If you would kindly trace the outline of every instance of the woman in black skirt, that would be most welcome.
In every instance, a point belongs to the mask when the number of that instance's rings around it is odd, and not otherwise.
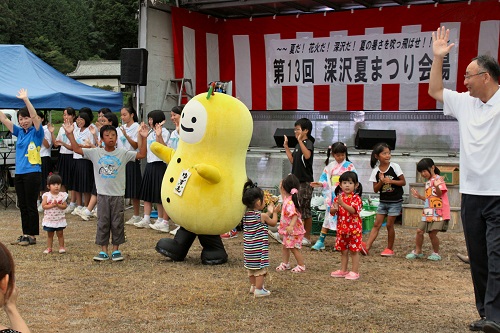
[[[73,183],[77,206],[72,214],[79,215],[79,213],[83,208],[88,206],[90,200],[92,189],[94,185],[94,179],[93,166],[91,161],[83,158],[83,156],[74,152],[73,157],[75,161],[74,174],[74,179]],[[76,121],[77,127],[74,131],[75,140],[81,147],[86,148],[95,147],[95,141],[91,132],[88,128],[91,124],[89,116],[86,112],[80,112]],[[82,203],[82,196],[84,201]]]
[[[57,169],[62,179],[62,186],[61,191],[68,192],[71,197],[71,202],[66,209],[64,213],[70,213],[76,208],[75,199],[75,195],[73,190],[74,160],[70,142],[66,135],[63,127],[61,127],[56,138],[53,137],[54,147],[60,147],[60,149]],[[71,107],[67,107],[63,113],[63,121],[70,120],[68,121],[75,122],[76,118],[76,111]]]
[[[138,147],[137,143],[139,127],[138,118],[135,110],[131,107],[123,107],[120,112],[121,114],[122,126],[117,129],[118,135],[118,139],[117,144],[118,148],[122,148],[132,151],[136,151]],[[125,224],[133,224],[141,221],[141,217],[139,216],[140,212],[140,188],[142,179],[140,165],[140,160],[130,162],[126,164],[126,181],[125,198],[132,199],[134,214]]]
[[[161,185],[167,164],[150,151],[150,143],[157,142],[165,145],[169,138],[169,132],[163,126],[166,118],[162,110],[153,110],[148,115],[148,122],[151,129],[147,139],[147,163],[141,184],[140,197],[144,202],[144,216],[142,220],[133,224],[139,228],[146,228],[155,225],[154,229],[169,233],[167,216],[164,222],[164,211],[161,199]],[[151,224],[150,217],[153,203],[156,203],[158,214],[158,219],[155,224]],[[157,225],[162,225],[163,229],[156,228]]]

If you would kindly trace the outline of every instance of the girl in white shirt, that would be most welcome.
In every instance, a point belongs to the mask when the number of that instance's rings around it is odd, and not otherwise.
[[[137,151],[138,147],[138,137],[139,125],[136,111],[131,107],[123,107],[120,112],[121,116],[122,124],[117,130],[118,134],[118,139],[117,144],[118,148],[123,148],[132,151]],[[133,224],[141,221],[140,212],[140,192],[142,179],[140,163],[140,160],[136,160],[126,164],[126,181],[125,198],[131,199],[134,212],[132,217],[125,223],[128,224]]]
[[[168,218],[165,213],[162,205],[161,194],[161,186],[165,172],[167,167],[166,163],[156,156],[150,149],[151,143],[155,141],[165,145],[169,138],[169,132],[163,126],[166,118],[162,110],[153,110],[148,115],[148,122],[151,130],[147,138],[147,163],[141,183],[140,199],[144,201],[144,216],[142,220],[133,224],[139,228],[145,228],[150,227],[150,217],[153,203],[155,203],[158,211],[158,220],[153,225],[154,229],[169,233]]]
[[[74,171],[74,178],[73,187],[77,206],[71,214],[78,215],[83,208],[88,206],[90,200],[92,189],[94,185],[94,178],[92,162],[86,159],[83,159],[82,155],[73,152],[73,159],[75,160]],[[89,116],[86,112],[80,112],[76,121],[77,127],[74,131],[74,135],[77,142],[81,147],[87,148],[94,147],[96,143],[94,137],[89,129],[91,124]],[[82,202],[82,194],[85,201],[86,202]]]
[[[75,199],[75,195],[73,190],[74,168],[73,152],[69,140],[66,135],[63,127],[61,127],[56,138],[52,137],[55,147],[60,147],[57,171],[62,178],[61,191],[70,193],[71,198],[71,202],[66,209],[64,213],[70,213],[76,208]],[[72,107],[67,107],[63,112],[63,119],[65,122],[68,118],[71,122],[75,122],[77,117],[76,112]]]

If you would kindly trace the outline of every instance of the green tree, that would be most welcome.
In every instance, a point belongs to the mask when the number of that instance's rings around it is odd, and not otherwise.
[[[120,1],[112,0],[90,0],[93,26],[90,35],[90,43],[94,50],[98,50],[98,55],[105,59],[119,59],[122,48],[130,48],[137,47],[138,35],[138,24],[136,16],[138,12],[139,4],[139,0],[124,0]]]
[[[56,69],[63,73],[68,73],[74,70],[75,68],[72,61],[68,57],[61,53],[60,48],[53,42],[43,35],[34,39],[32,44],[31,51],[46,62]]]
[[[79,60],[96,59],[119,59],[121,48],[137,46],[138,24],[136,17],[139,6],[139,0],[0,0],[0,43],[21,44],[33,51],[45,61],[63,72],[71,71]]]
[[[14,14],[10,7],[10,0],[2,0],[0,3],[0,44],[6,44],[11,42],[11,32],[15,27],[16,23],[14,18]]]

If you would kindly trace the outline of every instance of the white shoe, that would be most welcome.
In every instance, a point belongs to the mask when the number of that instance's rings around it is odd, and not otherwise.
[[[168,221],[165,221],[158,223],[158,221],[154,224],[150,224],[149,227],[155,230],[167,233],[169,232],[169,225]]]
[[[147,221],[143,219],[142,219],[138,222],[133,224],[138,228],[149,228],[150,222],[151,221]]]
[[[311,246],[311,242],[306,238],[304,237],[302,240],[302,246]]]
[[[97,212],[97,208],[94,208],[91,213],[91,217],[92,216],[96,218],[98,218]]]
[[[85,209],[82,209],[78,211],[76,215],[80,216],[84,221],[89,221],[91,216],[86,214],[85,211]]]
[[[275,240],[279,243],[282,244],[282,241],[279,233],[277,232],[273,232],[270,230],[268,230],[268,232],[269,236]]]
[[[130,225],[132,225],[141,221],[141,217],[139,216],[132,216],[129,220],[125,222],[125,224]]]
[[[39,204],[37,208],[38,212],[42,213],[40,212],[44,212],[44,210],[42,206],[42,204],[40,204],[40,206]]]
[[[66,209],[64,211],[65,215],[66,214],[72,213],[75,210],[76,206],[72,205],[74,206],[68,205]]]
[[[77,207],[70,213],[73,215],[79,215],[80,211],[81,211],[85,208],[83,207]]]
[[[180,228],[180,226],[178,226],[173,230],[172,230],[169,232],[170,234],[175,236],[177,232]]]
[[[154,221],[152,219],[150,223],[149,222],[149,227],[154,230],[156,230],[156,227],[160,226],[160,224],[164,223],[162,222],[161,222],[157,220],[156,219],[155,223],[151,223]]]

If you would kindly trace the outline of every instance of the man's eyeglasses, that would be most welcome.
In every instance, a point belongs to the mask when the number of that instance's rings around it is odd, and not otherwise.
[[[482,71],[484,72],[480,72],[476,74],[466,74],[464,75],[464,79],[468,79],[472,77],[487,73],[488,72]]]

